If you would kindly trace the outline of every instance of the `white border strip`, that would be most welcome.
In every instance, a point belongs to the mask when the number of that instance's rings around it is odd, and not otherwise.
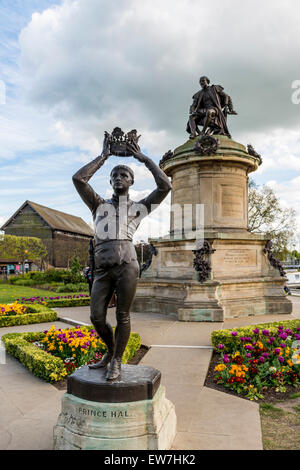
[[[197,346],[179,345],[150,345],[150,347],[167,348],[184,348],[189,349],[187,348],[198,349],[213,349],[213,347],[211,346]]]
[[[59,317],[58,320],[59,321],[63,322],[68,323],[75,326],[89,326],[90,324],[77,320],[72,319],[67,317]]]

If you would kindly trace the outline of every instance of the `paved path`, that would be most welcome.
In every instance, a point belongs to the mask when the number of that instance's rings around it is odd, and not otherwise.
[[[178,322],[174,317],[155,314],[140,314],[132,313],[132,330],[141,333],[142,343],[152,347],[141,362],[157,368],[162,371],[162,383],[166,388],[166,397],[174,403],[178,422],[176,437],[172,449],[186,450],[199,449],[215,450],[228,449],[262,449],[260,418],[258,404],[205,387],[204,382],[212,353],[210,335],[213,330],[224,328],[233,328],[243,325],[285,319],[300,318],[300,298],[293,298],[294,308],[294,315],[250,317],[243,319],[234,319],[221,323],[192,323]],[[52,448],[52,431],[60,411],[61,396],[65,393],[35,377],[16,360],[12,356],[6,355],[6,364],[0,364],[0,449],[26,449],[35,450]],[[69,318],[76,322],[89,323],[89,307],[76,308],[57,309],[61,321],[55,322],[56,327],[68,327]],[[1,328],[0,335],[10,332],[25,331],[41,331],[49,328],[52,324],[38,324],[6,328]],[[114,310],[110,309],[109,316],[111,323],[115,325]]]

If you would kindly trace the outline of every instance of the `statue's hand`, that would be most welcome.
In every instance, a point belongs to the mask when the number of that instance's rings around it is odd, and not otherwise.
[[[101,156],[108,158],[110,155],[110,147],[109,134],[105,131],[104,135],[103,146],[103,147],[102,151]]]
[[[141,152],[139,145],[135,142],[128,142],[126,146],[128,152],[130,152],[133,156],[135,158],[141,162],[144,162],[147,157]]]

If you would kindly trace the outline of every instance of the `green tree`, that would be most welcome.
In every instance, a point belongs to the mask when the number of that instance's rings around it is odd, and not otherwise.
[[[81,273],[82,269],[82,266],[78,257],[76,256],[74,256],[71,267],[71,282],[73,283],[77,283],[84,282],[85,280],[82,275]]]
[[[23,277],[25,269],[24,271],[25,260],[29,259],[33,261],[42,263],[47,254],[47,251],[45,246],[39,238],[31,237],[25,237],[10,235],[4,235],[3,239],[0,240],[0,257],[6,259],[14,258],[21,262],[23,266]]]
[[[250,179],[249,188],[249,202],[248,206],[249,222],[249,230],[252,232],[258,232],[266,234],[272,242],[273,246],[273,251],[276,257],[283,260],[288,252],[288,245],[295,233],[296,229],[296,211],[292,208],[285,207],[281,204],[279,199],[271,188],[266,185],[259,187]]]

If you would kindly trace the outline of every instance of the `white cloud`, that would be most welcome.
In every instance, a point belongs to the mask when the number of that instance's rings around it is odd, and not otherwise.
[[[199,75],[207,74],[213,83],[221,83],[232,97],[238,116],[229,117],[229,125],[233,138],[245,144],[251,143],[263,157],[263,164],[255,174],[262,180],[272,180],[283,203],[296,206],[300,215],[297,175],[300,171],[299,105],[292,104],[292,82],[300,78],[298,60],[300,41],[298,21],[300,6],[297,0],[271,2],[226,0],[216,0],[211,4],[203,0],[130,0],[115,2],[104,0],[62,0],[61,4],[34,15],[17,40],[8,38],[5,43],[13,65],[3,62],[3,73],[9,89],[7,104],[0,108],[1,159],[3,163],[0,176],[2,196],[6,196],[0,216],[16,208],[26,199],[36,198],[38,202],[90,219],[90,214],[72,187],[71,176],[78,166],[100,154],[104,130],[110,131],[118,124],[125,132],[135,127],[142,136],[140,142],[142,149],[156,159],[188,139],[185,129],[191,97],[199,87]],[[151,189],[141,191],[142,187],[150,188],[152,175],[143,166],[128,158],[126,163],[134,169],[137,183],[131,194],[137,197]],[[95,175],[93,185],[102,194],[107,190],[109,172],[118,159],[108,161],[99,175]],[[291,181],[282,182],[282,171],[295,172]],[[152,228],[159,232],[155,211],[149,218]],[[12,15],[13,23],[22,24],[19,16]],[[16,157],[13,173],[9,164]],[[39,2],[32,0],[36,9]],[[51,6],[51,0],[42,3]]]
[[[299,7],[298,1],[290,0],[288,9],[283,1],[272,3],[271,12],[269,2],[227,0],[226,4],[220,0],[211,4],[197,0],[166,0],[162,2],[155,0],[128,0],[124,2],[113,2],[106,0],[65,0],[62,5],[34,15],[31,22],[22,32],[20,39],[23,72],[31,101],[42,109],[51,110],[59,123],[57,129],[68,144],[72,142],[94,153],[103,132],[119,125],[126,130],[137,127],[142,136],[142,144],[152,153],[159,155],[181,143],[187,136],[185,129],[191,96],[198,89],[198,77],[204,73],[209,75],[213,82],[221,83],[232,96],[239,116],[229,119],[235,135],[246,130],[269,129],[285,123],[286,128],[298,126],[300,119],[298,109],[291,101],[291,82],[298,78],[297,58],[300,43],[297,14]]]
[[[282,171],[289,170],[300,171],[300,137],[298,129],[293,130],[291,129],[278,128],[267,132],[260,132],[245,134],[247,133],[242,133],[242,141],[254,144],[255,150],[263,157],[263,163],[255,174],[256,176],[267,173],[271,170],[277,170],[279,178]]]
[[[300,193],[299,189],[300,185],[300,175],[288,181],[280,182],[273,180],[267,181],[266,184],[272,188],[277,196],[278,196],[280,200],[282,205],[286,207],[291,207],[295,209],[298,215],[297,220],[299,227],[300,225]]]

